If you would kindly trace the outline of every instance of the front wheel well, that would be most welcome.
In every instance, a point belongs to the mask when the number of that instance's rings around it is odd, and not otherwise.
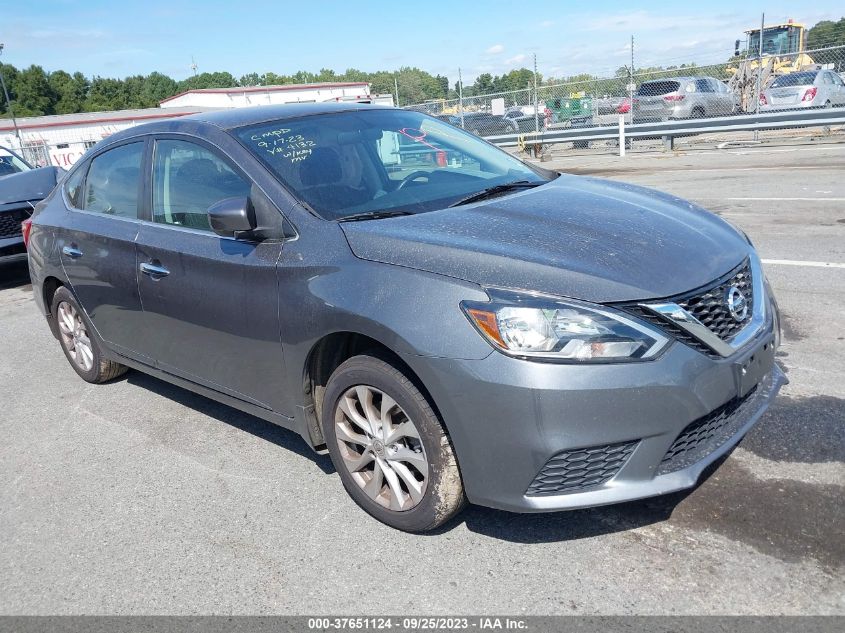
[[[309,412],[308,429],[313,444],[317,449],[324,445],[321,422],[324,395],[326,386],[331,376],[338,367],[349,358],[366,353],[377,357],[391,364],[408,377],[426,398],[437,415],[442,418],[437,407],[430,394],[414,371],[391,349],[377,340],[362,334],[351,332],[338,332],[324,336],[314,345],[305,364],[303,386],[305,410]]]

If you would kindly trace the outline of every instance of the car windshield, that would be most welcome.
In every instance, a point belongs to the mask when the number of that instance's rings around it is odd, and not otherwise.
[[[771,88],[796,86],[813,84],[817,75],[817,72],[800,72],[798,73],[793,73],[776,78],[771,85]]]
[[[0,176],[4,176],[31,170],[30,166],[9,150],[3,147],[0,147]]]
[[[392,109],[375,108],[273,121],[236,129],[233,134],[293,192],[324,219],[340,219],[359,214],[395,211],[419,213],[438,209],[492,187],[514,183],[543,183],[549,179],[509,154],[458,128],[418,112]]]
[[[680,83],[677,81],[653,81],[653,82],[642,83],[637,93],[640,96],[658,96],[676,92],[680,87]]]

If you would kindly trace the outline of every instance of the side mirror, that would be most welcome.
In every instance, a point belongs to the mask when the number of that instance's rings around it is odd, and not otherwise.
[[[219,235],[227,237],[241,238],[256,228],[255,212],[249,197],[239,197],[220,200],[208,208],[208,216],[212,230]]]

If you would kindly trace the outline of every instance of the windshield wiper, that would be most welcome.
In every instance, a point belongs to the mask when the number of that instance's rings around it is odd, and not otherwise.
[[[372,211],[359,213],[343,217],[338,219],[338,222],[346,222],[361,221],[386,218],[409,215],[413,215],[411,212],[402,210],[382,210],[380,211]]]
[[[498,194],[520,188],[529,188],[539,186],[546,183],[542,182],[534,182],[525,180],[521,180],[508,183],[492,186],[472,194],[449,205],[449,207],[459,206],[488,198]]]

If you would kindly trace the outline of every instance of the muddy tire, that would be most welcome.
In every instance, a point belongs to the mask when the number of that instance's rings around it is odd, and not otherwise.
[[[348,359],[335,370],[328,382],[323,403],[322,426],[331,458],[348,493],[359,506],[375,518],[392,527],[409,532],[422,532],[434,529],[446,522],[463,508],[465,499],[456,457],[446,430],[430,403],[412,380],[390,362],[374,355],[361,355]]]

